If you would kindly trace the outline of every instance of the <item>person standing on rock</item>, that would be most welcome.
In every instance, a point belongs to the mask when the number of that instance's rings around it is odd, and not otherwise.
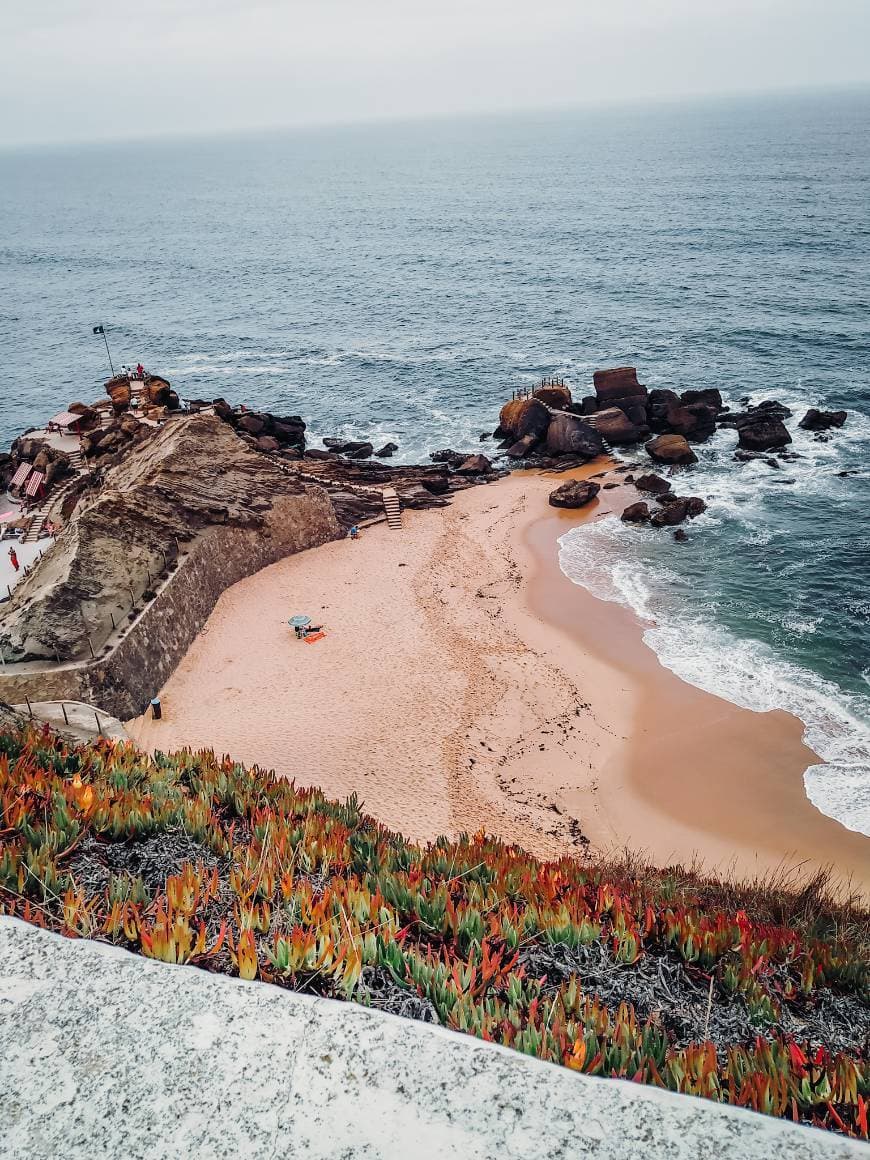
[[[18,558],[16,553],[14,547],[9,547],[9,558],[13,568],[16,573],[19,571],[20,566]]]

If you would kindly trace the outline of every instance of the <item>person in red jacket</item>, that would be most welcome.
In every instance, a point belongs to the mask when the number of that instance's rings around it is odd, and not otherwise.
[[[9,555],[10,561],[15,571],[18,572],[20,567],[18,558],[16,553],[14,547],[9,547]]]

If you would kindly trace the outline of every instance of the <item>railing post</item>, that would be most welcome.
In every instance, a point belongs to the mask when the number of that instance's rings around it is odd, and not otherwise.
[[[95,718],[97,727],[97,731],[98,735],[102,735],[100,720],[97,712],[95,709],[94,714]]]
[[[68,726],[69,722],[68,715],[66,709],[65,704],[62,700],[61,706],[63,717],[66,725]]]
[[[29,714],[30,719],[33,719],[34,715],[33,710],[31,704],[27,695],[25,695],[25,699],[27,706]]]
[[[87,638],[90,652],[92,659],[96,659],[96,656],[90,636],[88,634]]]

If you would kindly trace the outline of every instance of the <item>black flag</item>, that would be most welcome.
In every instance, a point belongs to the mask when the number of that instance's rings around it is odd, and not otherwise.
[[[93,334],[95,335],[104,334],[104,327],[101,325],[93,327]]]

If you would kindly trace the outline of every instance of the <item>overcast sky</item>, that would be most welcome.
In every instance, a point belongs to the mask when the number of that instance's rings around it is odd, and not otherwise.
[[[0,0],[0,144],[67,141],[472,111],[504,110],[690,95],[870,84],[870,0],[399,0]]]

